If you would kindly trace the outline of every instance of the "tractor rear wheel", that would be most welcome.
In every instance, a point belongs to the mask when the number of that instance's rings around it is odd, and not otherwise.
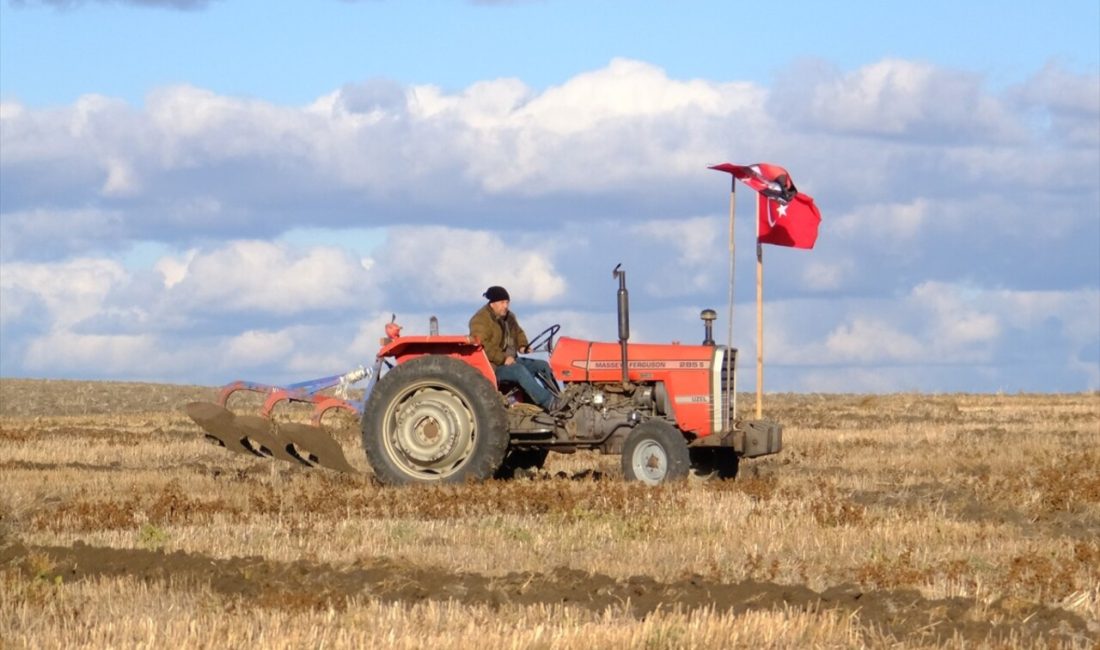
[[[629,481],[640,481],[648,485],[656,485],[667,482],[681,480],[687,477],[690,469],[690,458],[686,440],[680,431],[670,424],[659,421],[649,421],[636,426],[627,436],[624,442],[622,453],[622,465],[625,479]]]
[[[363,445],[375,476],[385,485],[401,485],[423,483],[454,483],[491,478],[500,465],[507,449],[509,438],[505,410],[500,394],[480,372],[465,362],[444,355],[426,355],[398,365],[379,380],[363,410]]]

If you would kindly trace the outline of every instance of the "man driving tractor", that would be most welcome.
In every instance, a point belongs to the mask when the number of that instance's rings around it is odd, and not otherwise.
[[[530,352],[526,334],[519,324],[514,313],[509,310],[510,296],[505,288],[493,285],[482,294],[488,301],[469,321],[470,335],[480,340],[488,359],[493,366],[498,380],[517,383],[533,401],[549,413],[558,409],[555,394],[559,391],[548,363],[542,360],[518,356]]]

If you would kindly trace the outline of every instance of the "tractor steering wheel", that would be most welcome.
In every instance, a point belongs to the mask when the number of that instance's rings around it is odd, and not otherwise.
[[[530,341],[527,347],[529,352],[533,352],[540,351],[540,348],[549,353],[553,351],[553,339],[560,329],[560,324],[554,324],[542,331]]]

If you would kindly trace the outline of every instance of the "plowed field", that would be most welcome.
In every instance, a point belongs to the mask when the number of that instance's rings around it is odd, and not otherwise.
[[[542,473],[515,480],[426,489],[388,489],[373,483],[350,421],[330,422],[359,474],[342,474],[231,454],[206,442],[182,410],[187,401],[214,398],[214,389],[160,385],[0,380],[0,647],[161,646],[535,648],[918,647],[1096,647],[1100,634],[1100,395],[777,395],[766,398],[766,413],[785,424],[785,449],[780,455],[744,462],[738,479],[647,488],[621,482],[617,458],[594,454],[552,455]]]

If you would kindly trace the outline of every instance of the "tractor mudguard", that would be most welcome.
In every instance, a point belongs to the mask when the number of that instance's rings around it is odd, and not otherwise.
[[[475,368],[489,380],[493,386],[497,385],[496,375],[480,343],[466,336],[448,335],[446,336],[403,336],[385,343],[376,356],[380,359],[393,357],[398,365],[426,355],[442,355],[458,359]]]

